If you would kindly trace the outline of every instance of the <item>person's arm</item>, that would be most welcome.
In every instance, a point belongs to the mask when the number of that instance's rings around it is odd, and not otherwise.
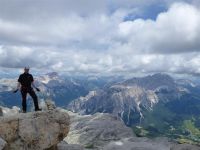
[[[32,86],[32,87],[36,89],[37,88],[34,83],[34,82],[33,80],[31,84]]]
[[[40,89],[35,86],[34,81],[31,82],[33,83],[31,83],[33,88],[35,88],[39,93]]]
[[[21,86],[20,82],[18,82],[17,85],[17,89],[19,90]]]
[[[19,89],[20,90],[21,85],[19,81],[17,84],[17,88],[12,92],[16,93]]]
[[[18,79],[17,88],[12,92],[16,93],[19,89],[20,91],[21,83],[21,77],[22,79],[21,74]]]
[[[31,74],[31,84],[33,88],[35,88],[39,93],[40,89],[35,86],[33,76]]]

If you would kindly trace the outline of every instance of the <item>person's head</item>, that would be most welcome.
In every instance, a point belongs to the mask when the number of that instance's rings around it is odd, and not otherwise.
[[[24,68],[24,72],[27,73],[29,73],[29,69],[30,69],[28,66]]]

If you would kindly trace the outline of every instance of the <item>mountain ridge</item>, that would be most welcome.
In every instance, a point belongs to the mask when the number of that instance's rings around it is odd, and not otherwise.
[[[127,113],[127,125],[130,121],[130,117],[138,113],[140,121],[143,116],[141,109],[144,108],[148,110],[152,109],[154,105],[160,101],[169,101],[170,98],[177,99],[179,95],[177,94],[178,89],[176,86],[175,81],[169,75],[163,74],[156,74],[151,76],[136,78],[129,79],[119,83],[112,85],[106,89],[102,90],[96,91],[96,95],[90,96],[91,92],[86,98],[82,97],[72,102],[68,107],[71,111],[77,112],[79,108],[82,113],[88,114],[98,112],[104,112],[113,113],[117,115],[121,114],[120,115],[123,120],[124,113]],[[155,85],[152,84],[155,82]]]

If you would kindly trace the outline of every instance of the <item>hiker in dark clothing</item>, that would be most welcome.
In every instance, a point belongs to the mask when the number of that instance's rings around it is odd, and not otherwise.
[[[32,75],[30,74],[29,73],[29,67],[25,67],[24,69],[24,73],[19,76],[17,88],[14,92],[15,93],[20,89],[22,97],[22,105],[23,113],[26,113],[27,107],[26,101],[27,93],[29,93],[29,94],[32,98],[34,102],[35,110],[36,111],[41,111],[41,110],[38,105],[38,100],[37,96],[34,91],[33,88],[34,88],[38,91],[39,91],[41,90],[34,85],[34,80]]]

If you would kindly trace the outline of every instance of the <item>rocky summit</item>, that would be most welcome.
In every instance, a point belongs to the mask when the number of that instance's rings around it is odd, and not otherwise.
[[[19,113],[12,116],[4,116],[0,117],[0,149],[11,150],[38,150],[49,149],[57,146],[57,144],[63,140],[67,135],[69,131],[70,121],[69,115],[65,112],[62,112],[56,109],[52,110],[50,110],[38,112],[31,112],[23,114],[24,113]]]
[[[65,142],[60,143],[58,147],[61,150],[200,150],[200,147],[194,145],[184,144],[179,144],[167,138],[163,137],[156,138],[152,139],[143,137],[136,137],[131,128],[127,127],[124,123],[120,118],[110,114],[102,113],[98,113],[91,115],[81,115],[64,110],[61,111],[67,112],[70,116],[71,120],[70,130],[68,136],[64,140]]]
[[[30,112],[25,114],[17,113],[13,115],[8,115],[4,114],[0,118],[0,150],[134,150],[200,150],[200,147],[194,145],[184,144],[178,144],[174,142],[170,141],[166,138],[159,138],[155,139],[143,138],[136,137],[131,128],[127,127],[121,119],[121,118],[110,114],[102,113],[98,113],[91,115],[79,115],[60,108],[55,108],[54,110],[54,105],[50,105],[48,104],[49,108],[47,110],[39,112]]]
[[[79,144],[84,146],[85,147],[96,148],[100,148],[107,144],[111,141],[121,140],[121,139],[134,136],[133,132],[130,127],[126,127],[122,120],[118,117],[111,115],[112,114],[97,113],[93,115],[88,115],[82,116],[75,113],[69,112],[68,113],[70,116],[71,120],[70,131],[68,135],[65,139],[66,142],[70,144]]]

